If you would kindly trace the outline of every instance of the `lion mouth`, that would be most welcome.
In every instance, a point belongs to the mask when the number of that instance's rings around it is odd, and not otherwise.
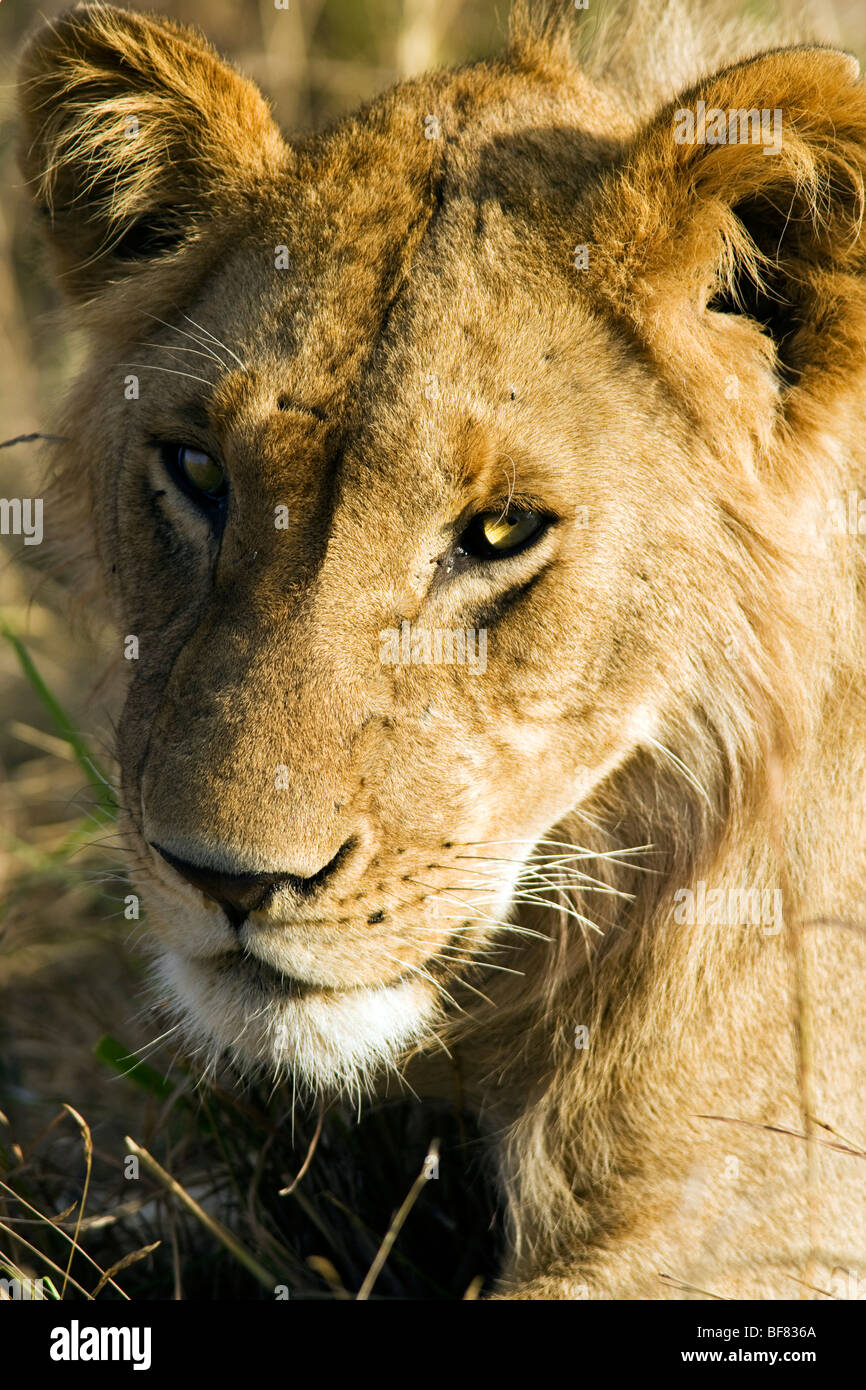
[[[239,980],[258,993],[286,1000],[299,1000],[314,994],[326,994],[338,992],[326,986],[315,985],[281,971],[248,952],[231,952],[219,960],[216,967],[220,976],[233,981]]]
[[[370,986],[364,983],[336,986],[310,982],[288,974],[249,952],[230,952],[216,963],[216,969],[221,978],[245,984],[249,989],[272,1000],[289,1001],[299,1001],[316,997],[343,997],[368,990]],[[377,988],[383,989],[401,985],[409,981],[413,972],[408,970],[400,974],[377,982]]]
[[[359,1085],[369,1086],[382,1067],[397,1067],[403,1057],[429,1040],[431,1028],[440,1017],[442,1007],[429,981],[409,975],[373,986],[357,983],[348,987],[325,986],[294,977],[239,950],[208,959],[185,957],[169,949],[157,964],[157,978],[193,1052],[204,1056],[210,1065],[217,1056],[226,1056],[243,1074],[276,1076],[291,1073],[299,1086],[317,1094],[355,1094]]]

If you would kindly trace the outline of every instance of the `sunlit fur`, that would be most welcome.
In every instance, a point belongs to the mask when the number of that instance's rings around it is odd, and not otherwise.
[[[215,1049],[316,1090],[361,1092],[403,1073],[419,1094],[444,1094],[475,1105],[489,1133],[509,1221],[500,1297],[797,1297],[832,1287],[834,1266],[866,1278],[862,1159],[838,1148],[865,1143],[864,537],[828,532],[829,505],[866,487],[866,302],[862,227],[866,94],[850,57],[813,44],[792,48],[674,6],[628,6],[607,26],[555,2],[518,10],[501,58],[405,83],[316,140],[282,140],[260,95],[192,33],[154,17],[83,8],[35,34],[21,64],[22,163],[89,354],[66,408],[46,515],[67,576],[141,646],[138,661],[116,663],[127,686],[118,742],[125,821],[170,1003],[205,1065]],[[218,908],[145,848],[150,839],[229,872],[314,872],[352,835],[352,856],[314,903],[283,895],[235,934]],[[560,521],[503,571],[439,575],[445,533],[458,517],[538,498]],[[147,435],[191,429],[191,402],[208,407],[207,437],[182,441],[225,453],[237,502],[218,550],[206,522],[169,488]],[[488,669],[381,665],[378,633],[401,622],[464,627],[489,624]],[[676,144],[674,113],[696,104],[783,111],[783,148]],[[676,894],[701,884],[779,890],[786,926],[676,924]],[[123,398],[128,373],[141,375],[141,400]],[[289,531],[273,529],[276,506],[288,508]]]

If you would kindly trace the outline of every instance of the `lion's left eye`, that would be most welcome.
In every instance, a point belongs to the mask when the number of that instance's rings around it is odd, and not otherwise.
[[[549,518],[533,510],[513,508],[505,511],[482,513],[475,517],[460,537],[459,545],[462,552],[475,558],[492,559],[517,553],[537,540],[548,525]]]

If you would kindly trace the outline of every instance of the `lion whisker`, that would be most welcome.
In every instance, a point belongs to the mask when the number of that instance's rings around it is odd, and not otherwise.
[[[203,326],[188,315],[184,313],[182,316],[190,323],[197,328],[203,333],[220,348],[229,354],[243,371],[249,371],[248,367],[238,355],[229,347]]]
[[[646,740],[649,744],[668,757],[683,774],[688,781],[707,803],[711,810],[715,809],[708,793],[692,771],[681,759],[668,748],[657,740],[647,735]]]
[[[213,353],[199,349],[191,349],[180,345],[170,344],[165,344],[149,341],[143,345],[145,346],[172,353],[185,353],[191,355],[196,355],[207,360],[219,361]]]
[[[512,968],[503,966],[489,960],[482,954],[465,956],[455,955],[441,951],[435,953],[435,959],[469,965],[477,965],[485,969],[489,969],[521,977],[525,977],[526,972]]]
[[[549,943],[552,938],[534,929],[524,927],[520,925],[500,919],[482,917],[467,922],[465,914],[440,914],[440,920],[447,921],[453,920],[464,924],[462,929],[466,931],[489,932],[493,929],[497,932],[509,932],[522,937],[532,938]]]
[[[136,368],[138,370],[153,370],[184,377],[188,379],[202,383],[209,387],[213,386],[213,382],[190,373],[184,372],[174,369],[170,369],[153,364],[129,362],[122,362],[117,365]]]
[[[527,905],[542,906],[563,914],[590,928],[594,932],[603,935],[603,931],[597,924],[574,909],[562,904],[553,903],[548,899],[538,896],[523,894],[514,898],[514,903],[523,903]]]
[[[632,901],[634,896],[577,870],[568,870],[568,874],[556,879],[547,873],[535,868],[530,861],[518,879],[518,885],[529,883],[556,888],[571,888],[617,896]],[[484,871],[470,870],[465,871],[481,876]],[[473,890],[485,885],[469,885],[468,889]],[[452,889],[449,891],[465,891],[461,889]],[[495,881],[488,886],[496,887]],[[436,868],[446,868],[437,864]]]
[[[199,347],[205,349],[209,356],[225,370],[228,370],[228,364],[214,352],[210,349],[208,343],[198,337],[155,315],[148,313],[146,316],[159,323],[170,330],[188,338],[189,340],[197,343]]]
[[[183,1026],[182,1021],[178,1021],[163,1032],[140,1047],[129,1051],[128,1057],[138,1062],[142,1062],[152,1055],[157,1048],[173,1035],[179,1033]],[[130,1068],[129,1072],[118,1075],[129,1075],[134,1068]]]

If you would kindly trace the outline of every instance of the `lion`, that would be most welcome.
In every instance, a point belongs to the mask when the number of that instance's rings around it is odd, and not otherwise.
[[[123,823],[157,955],[157,981],[205,1069],[217,1056],[325,1097],[411,1085],[418,1095],[462,1096],[479,1112],[507,1213],[508,1253],[493,1297],[508,1299],[817,1298],[865,1277],[866,983],[864,504],[866,94],[854,58],[823,44],[723,31],[671,7],[582,31],[572,4],[517,4],[501,56],[406,81],[320,134],[284,139],[259,91],[194,32],[160,16],[86,5],[36,30],[20,62],[21,161],[60,285],[88,346],[53,452],[45,521],[75,591],[111,621],[125,691],[116,735]]]

